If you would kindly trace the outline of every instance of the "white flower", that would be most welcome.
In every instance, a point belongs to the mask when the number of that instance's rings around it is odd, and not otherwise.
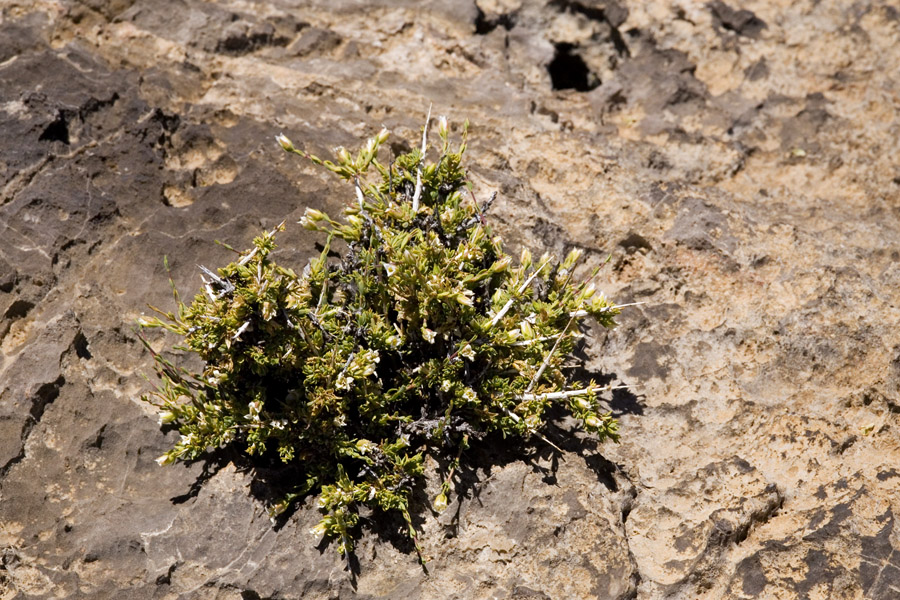
[[[249,412],[243,417],[256,422],[260,421],[260,417],[261,403],[258,401],[251,401],[248,405]]]
[[[472,301],[473,293],[471,290],[467,289],[456,295],[456,298],[459,303],[466,306],[473,306],[473,299]]]
[[[477,393],[471,388],[467,387],[463,394],[463,399],[468,402],[473,403],[477,401]]]
[[[442,381],[441,387],[441,391],[446,392],[447,392],[451,389],[452,385],[452,383],[448,380],[446,379]]]
[[[354,361],[355,374],[367,377],[375,373],[376,369],[376,365],[380,362],[380,356],[377,350],[368,350],[360,353]]]
[[[474,351],[472,347],[469,343],[466,343],[463,348],[459,351],[459,355],[462,356],[470,361],[474,361]]]
[[[346,391],[350,390],[351,386],[355,379],[344,374],[340,374],[337,378],[335,384],[336,389]]]
[[[452,219],[454,215],[454,209],[449,206],[441,213],[441,221],[445,223],[449,223]]]
[[[430,343],[434,343],[436,335],[436,332],[424,326],[421,331],[424,339]]]

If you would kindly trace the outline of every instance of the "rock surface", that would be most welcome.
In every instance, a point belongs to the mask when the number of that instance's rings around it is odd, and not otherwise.
[[[5,0],[0,15],[0,598],[499,598],[896,598],[900,593],[900,470],[900,165],[900,52],[900,10],[889,3],[566,0],[387,1]],[[132,325],[147,305],[171,306],[163,255],[184,294],[198,290],[198,265],[222,265],[230,256],[215,240],[243,248],[260,229],[298,218],[305,206],[337,208],[348,193],[310,166],[282,155],[272,139],[279,131],[316,152],[359,143],[384,123],[397,143],[414,139],[431,102],[437,113],[473,121],[469,163],[479,196],[499,191],[493,220],[510,245],[559,252],[580,246],[594,265],[612,256],[603,272],[605,291],[619,302],[644,302],[625,311],[619,329],[592,337],[587,370],[632,387],[608,399],[623,428],[622,444],[596,447],[581,435],[564,444],[562,456],[541,445],[474,450],[463,497],[441,516],[422,514],[430,574],[424,574],[390,523],[369,523],[350,576],[336,553],[306,532],[319,519],[311,501],[277,528],[269,524],[258,482],[236,456],[162,469],[153,460],[173,441],[139,399],[152,364]],[[313,240],[295,226],[282,236],[281,260],[303,264]]]

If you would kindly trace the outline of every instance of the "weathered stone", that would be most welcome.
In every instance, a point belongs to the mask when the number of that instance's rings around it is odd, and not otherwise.
[[[900,172],[898,168],[899,12],[883,3],[863,2],[844,8],[817,2],[770,4],[504,0],[254,2],[38,0],[4,4],[0,16],[0,597],[261,598],[453,598],[894,598],[900,591],[897,415],[900,411]],[[215,239],[242,249],[263,228],[297,220],[306,206],[335,211],[352,192],[279,150],[272,136],[282,133],[318,154],[357,144],[385,124],[398,150],[416,138],[431,102],[435,113],[472,121],[469,170],[479,199],[500,191],[490,216],[512,249],[584,250],[589,267],[602,265],[600,287],[619,302],[644,302],[623,312],[619,329],[588,336],[584,376],[627,385],[606,399],[621,423],[622,443],[594,448],[585,437],[547,433],[565,450],[560,456],[539,441],[507,449],[500,440],[472,449],[454,501],[444,514],[415,513],[431,563],[425,575],[397,520],[364,518],[363,536],[350,573],[334,551],[307,533],[319,518],[312,498],[275,527],[264,514],[280,478],[226,452],[191,465],[160,469],[154,461],[175,439],[140,401],[152,363],[133,327],[146,305],[171,308],[168,274],[187,298],[199,288],[198,264],[215,268],[231,258]],[[291,226],[282,236],[278,259],[301,267],[315,248],[308,232]],[[419,502],[427,507],[438,485],[433,470]],[[159,333],[147,337],[154,349],[171,343]]]

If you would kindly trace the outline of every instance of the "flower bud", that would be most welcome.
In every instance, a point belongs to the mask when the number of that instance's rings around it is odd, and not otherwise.
[[[159,424],[162,425],[169,424],[173,423],[176,419],[176,415],[171,411],[164,411],[159,414]]]
[[[435,499],[433,503],[434,510],[438,512],[442,512],[447,509],[448,503],[448,499],[446,495],[442,491]]]
[[[596,416],[592,415],[585,420],[585,425],[590,429],[598,429],[602,426],[602,422]]]
[[[294,151],[294,147],[290,139],[288,139],[284,134],[280,134],[275,138],[283,150],[290,152]]]
[[[583,254],[583,250],[579,248],[575,248],[569,253],[561,266],[561,269],[571,269],[580,258]]]
[[[318,221],[327,219],[327,216],[322,212],[318,210],[310,208],[306,208],[305,214],[310,220],[314,221]]]
[[[290,504],[288,500],[282,500],[276,504],[269,507],[268,512],[269,517],[274,520],[275,517],[285,512],[288,508]]]
[[[529,340],[534,339],[536,335],[532,326],[528,322],[523,320],[520,324],[520,328],[522,335],[525,340]]]
[[[473,292],[467,289],[462,292],[456,294],[456,299],[461,305],[472,307],[473,305],[473,299],[472,301]]]
[[[490,270],[494,273],[499,273],[504,271],[508,268],[511,263],[511,256],[505,256],[505,257],[497,261],[491,266]]]
[[[389,133],[387,129],[383,128],[375,138],[376,142],[380,145],[385,143],[389,137]]]
[[[175,463],[175,458],[168,454],[164,454],[154,460],[161,466],[164,466]]]
[[[339,147],[336,151],[339,162],[344,165],[352,164],[352,157],[350,153],[347,149],[343,147]]]
[[[438,121],[438,130],[439,136],[443,139],[447,139],[449,130],[446,116],[441,116]]]
[[[520,265],[526,268],[530,267],[532,263],[532,255],[529,249],[525,248],[522,251],[519,261]]]

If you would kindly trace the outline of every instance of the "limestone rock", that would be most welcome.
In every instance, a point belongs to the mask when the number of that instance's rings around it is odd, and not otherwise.
[[[766,3],[561,0],[394,1],[10,0],[0,12],[0,598],[494,598],[895,598],[900,591],[898,531],[900,372],[900,167],[898,11],[885,3]],[[584,376],[629,385],[605,399],[621,421],[622,444],[595,446],[563,419],[548,433],[564,448],[561,455],[538,441],[510,449],[501,440],[470,451],[471,469],[458,480],[459,496],[443,514],[418,513],[431,569],[424,574],[396,522],[365,517],[363,537],[350,573],[334,551],[307,533],[319,518],[312,499],[274,526],[266,517],[265,505],[280,477],[225,451],[197,463],[160,469],[154,461],[175,439],[140,400],[153,362],[136,337],[134,322],[147,305],[171,307],[164,257],[183,296],[199,290],[198,264],[215,268],[231,258],[215,239],[243,249],[261,229],[297,220],[306,206],[335,210],[351,192],[279,150],[273,138],[281,132],[318,154],[356,145],[385,125],[398,151],[417,136],[429,104],[453,122],[472,121],[469,163],[478,198],[500,192],[490,216],[511,249],[584,250],[589,266],[605,264],[597,283],[617,302],[644,302],[625,311],[618,329],[588,336]],[[278,259],[300,267],[314,251],[314,238],[296,226],[282,235]],[[432,479],[419,500],[426,507],[436,484]],[[147,340],[157,349],[172,341],[156,334]]]

